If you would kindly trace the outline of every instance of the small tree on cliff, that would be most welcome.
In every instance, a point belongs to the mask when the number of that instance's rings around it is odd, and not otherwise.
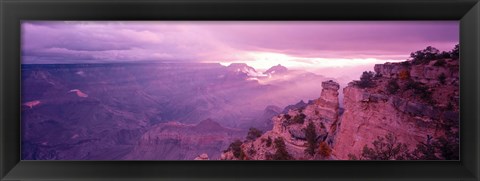
[[[436,151],[435,147],[433,143],[432,137],[429,134],[427,137],[427,141],[425,142],[418,143],[416,148],[412,153],[412,157],[410,158],[417,160],[437,160],[441,159],[436,156]]]
[[[266,146],[269,147],[272,145],[272,140],[270,136],[268,136],[268,138],[266,140]]]
[[[427,86],[419,82],[416,82],[412,80],[409,80],[405,85],[404,90],[413,90],[415,95],[427,102],[433,104],[433,100],[431,96],[432,94],[432,93]]]
[[[447,61],[446,63],[445,59],[439,59],[441,60],[437,60],[433,65],[438,67],[442,67],[446,65]]]
[[[410,56],[412,59],[412,63],[417,65],[420,64],[426,64],[435,59],[438,58],[440,51],[437,49],[431,46],[429,46],[424,49],[425,50],[421,50],[414,52],[412,52]]]
[[[458,135],[453,136],[453,135],[445,137],[440,137],[434,144],[437,149],[439,150],[440,154],[441,157],[446,160],[458,160],[459,158],[459,142]]]
[[[458,132],[447,132],[446,135],[436,139],[433,139],[433,137],[427,135],[427,141],[417,144],[417,148],[413,151],[412,155],[412,159],[421,160],[459,160],[459,145]]]
[[[331,149],[326,142],[322,141],[320,144],[318,154],[319,152],[319,155],[323,158],[331,157],[330,156],[332,151]]]
[[[443,85],[445,85],[446,81],[446,75],[443,73],[441,73],[438,77],[439,82]]]
[[[374,85],[373,79],[375,74],[373,73],[375,72],[369,71],[364,71],[361,76],[360,79],[360,80],[357,85],[361,88],[364,88],[373,87]]]
[[[247,134],[246,139],[249,140],[254,140],[262,135],[262,131],[261,131],[257,129],[252,127],[253,128],[250,128]]]
[[[296,124],[303,124],[306,117],[307,116],[303,113],[301,113],[297,115],[293,118],[292,122]]]
[[[398,84],[396,79],[393,79],[389,81],[386,87],[386,89],[389,94],[393,94],[397,93],[398,89],[399,91],[400,86]]]
[[[459,57],[459,44],[456,44],[454,48],[450,51],[450,54],[451,58],[458,59]]]
[[[360,160],[404,160],[409,158],[409,152],[406,144],[398,142],[396,137],[392,133],[388,133],[385,137],[379,137],[372,143],[373,147],[372,149],[366,145],[363,148],[362,152],[360,156]],[[349,155],[350,159],[356,159],[356,156],[352,155]]]
[[[317,143],[316,138],[317,140],[317,135],[316,133],[314,124],[311,122],[310,121],[305,130],[305,137],[307,141],[307,147],[305,150],[305,152],[313,156],[315,152],[315,148],[317,147]]]
[[[411,152],[409,151],[404,143],[400,143],[396,141],[396,137],[390,134],[384,138],[378,137],[378,139],[373,142],[374,148],[369,148],[366,144],[364,147],[360,156],[360,158],[353,154],[348,154],[349,160],[393,160],[391,159],[400,160],[406,160],[404,159],[413,160],[459,160],[459,145],[458,132],[452,132],[448,131],[446,137],[442,137],[435,139],[427,134],[427,142],[421,142],[417,144],[416,149]]]
[[[236,158],[241,158],[242,151],[241,149],[242,141],[238,140],[235,140],[234,142],[229,145],[229,150],[231,150],[233,154]]]
[[[293,158],[288,152],[286,149],[286,146],[284,141],[283,138],[279,137],[275,139],[274,142],[276,148],[276,152],[275,153],[272,157],[273,160],[293,160]]]

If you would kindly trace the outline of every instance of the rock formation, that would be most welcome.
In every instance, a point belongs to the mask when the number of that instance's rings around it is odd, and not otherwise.
[[[222,155],[220,159],[231,160],[266,160],[278,158],[278,149],[271,141],[279,139],[283,140],[286,150],[292,159],[310,160],[321,159],[328,159],[349,160],[349,154],[360,156],[364,146],[372,147],[373,141],[390,133],[397,138],[399,143],[404,143],[409,151],[414,150],[419,143],[423,143],[428,140],[450,135],[458,136],[459,106],[459,93],[458,60],[447,59],[431,60],[428,64],[412,64],[408,61],[400,63],[388,63],[375,66],[376,75],[369,81],[366,87],[360,86],[359,81],[350,82],[343,90],[344,113],[339,116],[339,84],[333,81],[322,82],[322,91],[319,98],[306,104],[302,102],[286,108],[283,113],[272,118],[273,128],[254,140],[248,140],[231,145]],[[306,152],[309,145],[306,131],[309,124],[313,124],[316,143],[329,151],[320,151],[319,145],[315,145],[315,150],[313,155]]]
[[[353,82],[343,89],[345,111],[342,116],[338,134],[336,135],[333,154],[339,159],[348,159],[348,154],[360,155],[365,144],[369,147],[376,138],[391,133],[398,138],[399,142],[405,143],[411,151],[421,142],[425,142],[429,136],[435,138],[445,135],[445,125],[453,125],[451,129],[457,129],[459,120],[458,103],[459,88],[458,83],[458,60],[447,60],[446,65],[436,66],[436,60],[426,65],[409,65],[405,63],[388,63],[375,66],[376,77],[373,81],[374,86],[370,88],[360,88]],[[398,84],[397,90],[387,90],[388,85],[393,83]],[[442,74],[445,76],[444,81],[439,78]]]
[[[290,109],[285,113],[272,118],[273,125],[273,129],[265,133],[255,140],[248,140],[242,143],[240,147],[241,157],[239,158],[235,156],[232,149],[227,150],[222,154],[221,159],[230,160],[246,159],[250,160],[271,160],[277,149],[272,142],[278,138],[280,138],[284,141],[287,152],[295,159],[330,159],[328,158],[320,158],[316,155],[307,154],[305,151],[308,145],[305,132],[309,123],[313,123],[317,142],[321,142],[325,141],[332,145],[338,122],[338,113],[339,109],[338,94],[339,84],[330,80],[321,83],[323,88],[319,99],[311,102],[303,107]]]
[[[413,65],[406,63],[392,63],[378,64],[374,66],[375,72],[383,77],[388,78],[398,78],[403,72],[410,76],[412,80],[426,84],[432,85],[440,83],[438,77],[443,74],[449,84],[456,85],[458,86],[459,76],[459,63],[458,59],[441,59],[439,60],[432,61],[427,65],[420,64],[418,65]],[[436,62],[445,62],[444,65]]]

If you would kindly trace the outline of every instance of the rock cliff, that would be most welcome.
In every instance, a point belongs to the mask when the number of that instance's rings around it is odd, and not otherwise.
[[[222,154],[221,159],[228,160],[270,160],[274,158],[277,153],[279,148],[274,143],[278,139],[283,140],[287,152],[291,155],[292,159],[331,159],[331,157],[322,157],[317,154],[309,154],[305,151],[309,145],[306,132],[309,124],[313,124],[316,142],[326,142],[332,146],[338,122],[338,117],[339,107],[338,94],[339,84],[330,80],[321,83],[323,88],[319,98],[302,107],[295,106],[293,109],[289,109],[286,113],[278,115],[272,118],[273,125],[273,129],[266,132],[254,140],[248,140],[241,143],[236,150],[231,146]]]
[[[427,142],[427,140],[451,136],[458,137],[459,107],[459,80],[458,73],[459,63],[458,59],[437,59],[424,64],[413,64],[409,61],[398,63],[387,63],[374,66],[375,73],[367,73],[366,79],[362,76],[361,81],[353,81],[343,88],[344,111],[340,116],[339,97],[339,84],[331,80],[322,82],[322,90],[319,98],[306,104],[302,102],[286,108],[283,113],[272,118],[273,128],[253,140],[239,141],[232,143],[226,151],[221,155],[221,159],[230,160],[271,160],[279,159],[322,160],[329,159],[348,160],[350,155],[360,156],[365,146],[371,147],[375,140],[388,134],[392,134],[399,143],[405,144],[408,151],[414,151],[418,144]]]
[[[348,154],[360,155],[365,145],[370,146],[377,137],[391,133],[401,142],[406,144],[410,150],[414,150],[417,144],[424,142],[430,137],[437,138],[444,135],[450,131],[456,132],[458,128],[459,114],[458,105],[459,101],[458,68],[458,60],[446,59],[448,60],[434,60],[428,64],[412,65],[408,62],[398,63],[390,63],[375,65],[376,77],[371,81],[372,87],[362,88],[353,82],[343,89],[345,111],[342,116],[338,134],[337,134],[333,148],[333,155],[339,159],[348,159]],[[438,61],[446,61],[439,65]]]

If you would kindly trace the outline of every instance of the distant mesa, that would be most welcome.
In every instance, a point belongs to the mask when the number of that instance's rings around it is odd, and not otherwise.
[[[202,121],[195,126],[195,129],[202,130],[223,130],[224,128],[218,122],[214,121],[211,119],[207,119]]]
[[[75,92],[78,97],[80,97],[84,98],[88,97],[88,95],[77,89],[72,89],[74,90],[70,90],[69,93]]]

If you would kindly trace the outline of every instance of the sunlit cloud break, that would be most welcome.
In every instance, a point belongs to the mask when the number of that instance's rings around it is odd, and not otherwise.
[[[383,63],[388,62],[396,62],[405,61],[405,59],[397,59],[399,60],[391,59],[363,58],[322,58],[302,57],[290,56],[285,54],[268,52],[246,52],[236,56],[237,61],[233,61],[234,63],[245,63],[259,70],[265,70],[273,66],[280,64],[289,68],[294,69],[312,70],[324,68],[337,68],[352,67],[362,65],[367,65]],[[232,61],[221,61],[219,63],[225,66],[231,65]]]
[[[322,21],[310,22],[250,22],[246,21],[234,22],[199,21],[192,22],[186,21],[151,21],[147,22],[97,21],[23,21],[21,25],[22,29],[22,63],[27,64],[60,63],[94,63],[144,61],[171,62],[220,62],[224,64],[235,62],[243,62],[260,69],[265,69],[273,65],[281,64],[290,68],[342,67],[382,61],[396,61],[405,60],[411,52],[430,46],[446,51],[450,50],[459,40],[459,26],[458,21],[398,21],[326,22]]]

